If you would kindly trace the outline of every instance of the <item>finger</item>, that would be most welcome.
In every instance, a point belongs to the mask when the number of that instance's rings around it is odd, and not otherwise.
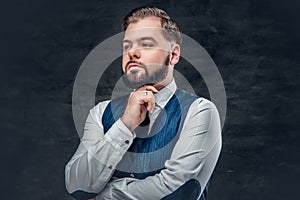
[[[152,92],[151,91],[147,91],[145,90],[143,91],[139,91],[135,92],[135,95],[139,103],[140,104],[144,104],[148,102],[152,95],[154,97]]]
[[[153,113],[155,105],[155,99],[153,93],[150,91],[139,91],[139,99],[138,103],[145,106],[145,107],[149,112]]]
[[[146,101],[147,101],[146,107],[149,112],[152,113],[153,113],[155,106],[155,100],[154,96],[152,92],[147,92],[147,96],[145,100]]]
[[[143,86],[137,89],[136,91],[142,91],[147,90],[145,91],[150,91],[155,94],[159,91],[153,86],[147,85],[146,85],[144,86]]]
[[[155,101],[151,99],[150,100],[147,105],[147,110],[151,113],[153,113],[155,106]]]
[[[129,98],[135,93],[133,92],[131,92],[129,96]]]
[[[153,95],[152,91],[145,90],[141,91],[143,97],[144,94],[148,99],[148,97]]]
[[[150,98],[154,98],[154,95],[152,91],[144,90],[142,91],[137,91],[136,93],[139,98],[145,99]]]
[[[153,93],[150,98],[150,106],[152,107],[149,108],[149,112],[153,113],[155,106],[155,99]]]

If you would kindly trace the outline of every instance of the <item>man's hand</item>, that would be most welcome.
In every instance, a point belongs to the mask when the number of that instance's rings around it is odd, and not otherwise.
[[[121,118],[122,122],[128,127],[131,132],[141,123],[143,122],[146,116],[148,110],[151,114],[154,110],[155,106],[155,101],[154,94],[158,92],[158,91],[155,87],[151,86],[144,86],[139,88],[135,91],[130,94],[128,101],[127,106],[123,115]]]

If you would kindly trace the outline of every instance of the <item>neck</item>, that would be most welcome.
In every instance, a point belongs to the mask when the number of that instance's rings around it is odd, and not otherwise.
[[[161,90],[162,89],[170,83],[171,83],[174,78],[173,75],[173,71],[172,69],[174,68],[169,68],[168,74],[167,75],[164,80],[158,83],[154,84],[154,86],[157,90]]]
[[[171,80],[165,80],[161,82],[154,85],[154,86],[158,91],[162,89],[167,85],[170,83],[172,83],[170,82],[174,79],[169,79]]]

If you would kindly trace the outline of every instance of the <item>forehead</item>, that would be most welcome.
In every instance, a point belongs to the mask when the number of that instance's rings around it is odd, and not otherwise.
[[[156,28],[161,28],[161,19],[159,17],[153,16],[148,16],[150,17],[146,17],[142,19],[140,19],[135,23],[130,23],[127,28],[127,30],[129,30],[137,28],[142,28],[149,27],[147,28],[154,27],[152,28],[158,27]]]
[[[143,37],[152,37],[158,40],[164,39],[162,33],[163,29],[161,27],[161,22],[160,18],[154,16],[150,16],[142,19],[140,19],[135,23],[130,23],[127,28],[124,35],[124,39],[127,40],[134,40]]]

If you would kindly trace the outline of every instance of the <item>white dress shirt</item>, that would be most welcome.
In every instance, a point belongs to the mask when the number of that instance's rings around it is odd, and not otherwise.
[[[219,114],[214,104],[208,100],[200,97],[191,104],[182,127],[179,138],[172,152],[170,159],[165,161],[165,167],[160,173],[140,180],[133,177],[129,178],[112,178],[114,171],[135,138],[136,134],[131,132],[123,123],[119,118],[104,135],[102,121],[102,115],[106,107],[110,101],[101,102],[91,109],[87,118],[82,139],[77,150],[67,165],[65,171],[65,180],[67,189],[69,193],[80,190],[91,193],[98,193],[97,199],[106,200],[106,199],[121,200],[130,199],[141,200],[158,200],[173,192],[187,181],[191,179],[197,179],[201,186],[201,194],[211,176],[219,156],[221,148],[221,128]],[[155,107],[154,111],[150,116],[150,129],[158,115],[164,108],[175,92],[177,88],[174,80],[155,95]]]

